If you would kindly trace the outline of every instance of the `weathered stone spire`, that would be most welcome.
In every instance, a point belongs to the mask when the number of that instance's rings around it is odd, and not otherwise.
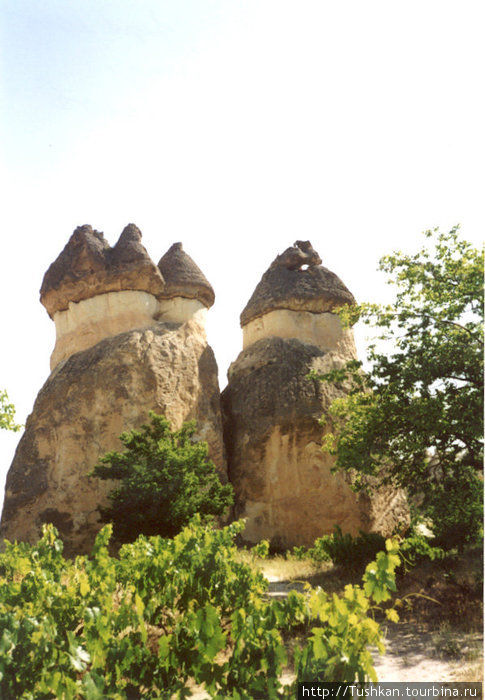
[[[309,241],[296,241],[296,243],[277,256],[263,276],[242,313],[240,318],[243,331],[243,347],[245,348],[264,337],[294,338],[313,344],[326,350],[335,350],[339,347],[346,356],[355,355],[355,349],[352,330],[342,329],[336,310],[343,305],[356,303],[354,297],[337,275],[321,265],[321,259]]]
[[[252,543],[267,537],[275,547],[285,549],[294,545],[311,545],[316,538],[332,531],[336,523],[345,531],[356,535],[359,530],[377,530],[389,535],[400,521],[408,517],[406,502],[402,495],[389,488],[376,490],[371,496],[354,494],[348,475],[331,473],[334,458],[321,450],[323,434],[321,418],[328,415],[331,402],[344,394],[340,388],[307,378],[312,369],[322,374],[357,357],[352,330],[342,328],[336,309],[346,303],[354,303],[354,297],[336,275],[321,265],[321,258],[308,241],[298,241],[276,258],[262,278],[241,315],[243,334],[243,350],[229,369],[227,386],[222,395],[229,477],[234,486],[236,499],[236,516],[246,518],[247,522],[243,536]]]
[[[263,276],[240,316],[241,327],[273,310],[282,309],[297,311],[307,311],[317,313],[333,311],[336,307],[355,302],[354,297],[337,275],[321,265],[321,258],[308,241],[296,241],[293,247],[286,249],[283,254],[277,256]]]
[[[52,372],[38,395],[8,474],[0,531],[0,539],[37,541],[43,523],[52,522],[59,530],[68,554],[88,552],[100,527],[98,507],[107,503],[107,493],[112,486],[90,476],[91,470],[105,451],[120,449],[119,434],[146,423],[150,409],[166,416],[173,428],[180,428],[184,421],[195,419],[197,427],[195,438],[208,442],[210,456],[219,470],[222,479],[227,479],[217,366],[213,352],[207,342],[204,324],[207,308],[214,300],[213,290],[198,268],[176,243],[161,260],[166,264],[169,281],[166,287],[162,274],[141,244],[141,232],[131,223],[124,230],[115,246],[111,248],[102,234],[85,225],[77,229],[55,262],[49,268],[42,283],[41,299],[56,324],[56,345],[51,358]]]
[[[40,292],[40,298],[52,319],[56,312],[68,309],[70,303],[76,303],[105,293],[119,291],[142,291],[158,296],[164,289],[164,281],[160,272],[141,243],[141,231],[133,224],[129,224],[124,230],[115,246],[111,248],[101,232],[94,230],[87,224],[76,229],[63,250],[45,273]]]
[[[208,309],[213,305],[215,298],[213,289],[203,273],[193,260],[183,249],[182,243],[178,242],[172,245],[158,263],[158,267],[165,281],[165,287],[160,297],[167,299],[175,297],[180,297],[200,300]]]

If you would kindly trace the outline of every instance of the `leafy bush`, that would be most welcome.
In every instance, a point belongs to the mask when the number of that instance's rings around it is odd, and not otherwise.
[[[385,545],[385,538],[376,533],[365,533],[361,531],[358,537],[354,537],[348,533],[344,534],[339,526],[335,525],[333,534],[332,535],[321,538],[321,542],[316,540],[315,545],[326,551],[334,564],[342,566],[353,571],[357,571],[361,569],[376,556],[377,552],[383,549]]]
[[[122,542],[131,542],[140,534],[172,537],[179,532],[196,513],[203,516],[220,515],[233,503],[233,490],[230,484],[223,485],[220,481],[214,465],[208,458],[207,443],[191,441],[195,428],[195,422],[188,422],[179,430],[171,431],[169,421],[164,417],[150,411],[151,425],[143,425],[140,429],[123,433],[119,438],[126,448],[124,453],[113,451],[106,454],[94,468],[93,475],[105,480],[119,480],[119,484],[110,494],[111,507],[99,508],[103,521],[113,523],[115,537]]]
[[[405,566],[409,565],[413,566],[427,559],[432,561],[436,560],[440,560],[445,557],[445,553],[442,548],[431,545],[427,537],[414,533],[403,540],[400,544],[400,555]]]
[[[367,563],[375,557],[378,551],[384,549],[386,539],[377,533],[365,533],[361,531],[359,537],[354,537],[348,533],[343,534],[340,526],[335,525],[333,535],[325,535],[315,540],[313,547],[309,548],[301,547],[295,547],[287,554],[287,558],[304,559],[310,558],[317,563],[324,561],[331,561],[336,565],[344,567],[352,572],[362,571]]]
[[[286,559],[291,560],[291,559],[302,560],[312,558],[310,554],[312,548],[308,548],[302,545],[303,546],[295,546],[290,550],[288,550],[285,554]]]
[[[392,540],[386,541],[387,552],[380,552],[363,577],[363,587],[347,585],[342,598],[308,586],[306,593],[291,592],[286,600],[269,599],[265,594],[267,584],[263,576],[238,560],[234,539],[244,526],[239,522],[217,531],[201,524],[199,517],[173,539],[140,536],[136,542],[122,546],[117,560],[109,555],[108,548],[111,526],[106,526],[98,536],[91,556],[67,560],[62,555],[62,544],[53,525],[45,525],[42,539],[35,545],[6,543],[5,552],[0,556],[0,697],[22,700],[118,700],[141,697],[162,699],[189,697],[193,684],[204,686],[211,698],[241,700],[288,698],[295,696],[295,684],[284,688],[279,680],[287,658],[282,633],[296,627],[309,630],[308,640],[296,651],[294,660],[297,679],[353,680],[376,679],[369,647],[376,645],[383,651],[379,626],[371,615],[373,607],[388,599],[395,588],[394,571],[399,562],[398,545]],[[390,620],[398,619],[392,608],[385,613]]]
[[[331,538],[328,536],[324,536],[315,540],[313,547],[309,548],[307,554],[315,563],[319,563],[325,561],[331,561],[331,557],[328,546],[328,542]]]
[[[347,681],[352,678],[362,681],[370,679],[377,683],[377,678],[372,667],[372,658],[368,649],[362,645],[362,638],[366,639],[368,644],[372,638],[380,653],[384,653],[384,647],[379,634],[379,626],[373,618],[367,615],[370,600],[380,603],[388,600],[391,596],[390,591],[396,591],[394,573],[401,560],[398,555],[399,548],[395,540],[386,540],[386,550],[378,553],[375,561],[368,564],[363,578],[364,588],[348,584],[345,588],[344,595],[341,599],[334,593],[332,597],[325,593],[322,601],[321,590],[311,591],[309,597],[310,614],[322,621],[329,621],[327,625],[312,628],[312,634],[305,648],[296,655],[296,664],[297,674],[300,681]],[[387,619],[396,623],[399,618],[395,608],[390,608],[385,611]],[[356,615],[359,621],[356,625],[349,625],[350,620]]]
[[[336,524],[333,535],[326,535],[316,539],[313,547],[307,548],[303,546],[295,547],[287,553],[287,558],[301,560],[310,559],[316,563],[328,561],[340,566],[353,573],[362,571],[369,561],[375,558],[378,552],[385,547],[385,538],[377,533],[365,533],[361,531],[359,537],[354,537],[348,533],[342,533],[341,528]],[[416,532],[412,532],[412,534],[404,539],[400,540],[399,555],[401,559],[401,567],[407,568],[415,565],[427,559],[436,560],[445,558],[445,552],[441,547],[433,546],[428,538]]]
[[[352,572],[362,571],[368,562],[375,558],[377,552],[383,549],[385,545],[385,538],[375,533],[365,533],[361,531],[359,537],[354,537],[348,533],[343,534],[340,526],[335,525],[333,535],[325,535],[315,540],[313,547],[296,546],[286,554],[287,558],[301,560],[310,559],[316,563],[331,561],[335,564],[343,567]]]
[[[429,231],[424,234],[430,243],[413,255],[397,252],[382,259],[379,267],[390,275],[389,282],[395,286],[396,296],[392,305],[363,304],[345,307],[339,311],[342,319],[348,325],[360,320],[374,327],[376,336],[367,353],[367,368],[364,374],[362,363],[354,360],[343,367],[313,377],[345,387],[346,396],[336,399],[330,408],[324,445],[336,458],[336,468],[354,472],[354,488],[365,486],[365,475],[374,475],[404,489],[420,503],[420,513],[433,521],[433,529],[441,546],[452,548],[478,543],[483,536],[483,399],[484,317],[483,252],[460,238],[457,226],[449,232]]]
[[[469,545],[480,545],[483,541],[483,478],[477,478],[476,471],[464,464],[460,473],[453,476],[444,477],[440,483],[434,485],[432,489],[432,499],[427,511],[433,525],[433,530],[437,535],[433,542],[439,546],[447,550],[455,548],[462,550]]]

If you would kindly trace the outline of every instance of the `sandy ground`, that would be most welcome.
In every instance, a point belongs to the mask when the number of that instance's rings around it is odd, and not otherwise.
[[[477,678],[463,678],[463,672],[466,667],[467,654],[474,651],[477,655],[477,649],[483,648],[483,635],[477,634],[464,634],[454,636],[456,648],[456,659],[441,658],[436,648],[435,633],[430,632],[422,633],[411,623],[393,625],[388,628],[385,643],[387,652],[382,656],[376,653],[375,658],[375,666],[379,681],[383,682],[406,681],[417,681],[440,682],[458,680],[481,680]]]

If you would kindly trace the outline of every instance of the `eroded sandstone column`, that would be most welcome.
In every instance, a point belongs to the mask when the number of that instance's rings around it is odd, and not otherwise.
[[[358,534],[359,530],[378,530],[386,534],[392,532],[397,524],[408,517],[406,504],[402,495],[388,489],[375,490],[372,498],[357,495],[351,490],[348,475],[331,473],[332,458],[321,450],[322,432],[321,417],[327,415],[330,403],[342,393],[334,386],[307,378],[311,369],[323,373],[357,357],[352,330],[342,328],[336,309],[346,303],[355,303],[352,294],[336,275],[321,265],[321,259],[309,242],[297,241],[295,245],[276,258],[261,280],[241,315],[244,348],[228,372],[229,383],[222,396],[229,475],[236,494],[236,516],[248,518],[244,537],[252,543],[268,537],[276,548],[312,544],[316,537],[332,531],[335,524],[340,525],[343,531]]]
[[[56,324],[56,345],[51,359],[52,373],[39,393],[7,476],[5,500],[1,524],[1,537],[9,539],[36,541],[43,522],[52,522],[58,528],[69,554],[88,551],[100,526],[97,507],[105,503],[109,484],[87,476],[101,455],[110,450],[123,448],[118,439],[120,433],[147,422],[149,409],[165,415],[176,429],[189,419],[197,420],[197,437],[208,442],[210,454],[223,479],[227,478],[222,432],[217,365],[205,333],[205,314],[214,301],[214,292],[203,274],[178,243],[172,246],[156,267],[141,243],[141,234],[135,225],[129,225],[112,249],[102,235],[88,226],[77,228],[65,248],[46,273],[41,290],[41,300]]]

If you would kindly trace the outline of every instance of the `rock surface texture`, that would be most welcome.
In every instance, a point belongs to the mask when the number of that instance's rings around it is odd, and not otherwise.
[[[343,531],[358,534],[359,529],[389,534],[409,516],[403,495],[387,488],[375,489],[371,496],[357,495],[351,490],[349,477],[342,474],[331,474],[332,458],[321,451],[322,431],[320,418],[327,413],[331,402],[340,395],[336,387],[306,378],[311,369],[323,372],[342,365],[356,356],[352,332],[341,328],[335,309],[345,303],[352,303],[354,298],[338,277],[320,265],[321,259],[308,242],[299,241],[277,258],[263,277],[241,316],[245,348],[228,370],[229,383],[222,396],[229,475],[236,492],[236,516],[248,518],[244,537],[252,543],[267,537],[275,547],[285,548],[297,545],[311,545],[317,536],[333,531],[334,524],[339,524]]]
[[[45,274],[40,293],[42,302],[52,319],[57,311],[67,310],[71,304],[102,294],[124,290],[136,290],[149,293],[157,297],[164,289],[165,283],[160,272],[141,243],[141,231],[133,224],[129,224],[123,231],[116,245],[112,249],[101,232],[94,230],[88,225],[81,226],[75,230],[64,249]]]
[[[321,265],[321,259],[308,241],[297,241],[293,247],[289,248],[275,259],[260,281],[241,315],[241,324],[243,328],[251,321],[272,311],[278,309],[319,313],[332,311],[343,304],[355,302],[354,297],[340,279],[332,272]]]
[[[158,267],[165,281],[165,286],[161,296],[167,299],[177,297],[200,300],[207,308],[213,305],[215,298],[214,292],[212,287],[196,264],[183,250],[182,244],[179,242],[172,245],[165,255],[159,260]]]
[[[124,230],[115,246],[111,248],[101,233],[86,225],[76,229],[64,249],[45,274],[39,297],[56,325],[56,343],[51,358],[51,370],[73,354],[93,346],[101,340],[135,328],[149,328],[155,321],[172,322],[183,322],[197,315],[202,323],[205,319],[205,310],[214,304],[214,291],[197,265],[183,250],[181,243],[175,243],[160,260],[157,268],[141,243],[141,231],[133,224],[129,224]]]
[[[105,503],[110,485],[88,475],[100,457],[108,450],[123,448],[118,439],[120,433],[147,422],[150,409],[166,416],[174,429],[190,418],[197,421],[197,439],[207,441],[211,458],[217,466],[223,480],[227,480],[223,440],[217,365],[206,338],[203,316],[197,307],[182,307],[187,300],[175,298],[170,301],[185,309],[185,319],[172,322],[155,320],[148,314],[144,325],[119,332],[114,325],[108,336],[79,351],[75,349],[55,368],[38,395],[8,474],[0,534],[2,538],[33,541],[38,538],[43,522],[52,522],[59,530],[69,554],[89,551],[100,525],[97,508]],[[100,323],[109,323],[113,311],[129,316],[129,298],[118,295],[144,294],[158,302],[155,296],[164,288],[163,277],[147,255],[148,261],[144,266],[158,290],[124,289],[124,283],[117,289],[75,302],[95,302]],[[90,262],[85,269],[88,280],[93,279],[94,262],[101,260],[100,251],[107,250],[98,234],[92,234],[83,227],[78,238],[82,239],[82,260],[88,248]],[[56,273],[61,282],[67,278],[73,291],[83,289],[83,281],[78,262],[74,262],[63,277],[61,268]],[[43,290],[49,289],[53,265],[44,279]],[[79,279],[71,286],[74,267]],[[113,293],[116,301],[108,301]],[[57,289],[61,296],[62,284]]]

